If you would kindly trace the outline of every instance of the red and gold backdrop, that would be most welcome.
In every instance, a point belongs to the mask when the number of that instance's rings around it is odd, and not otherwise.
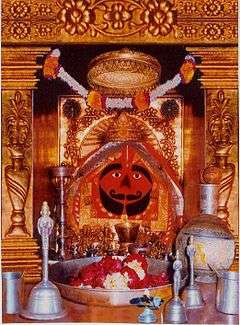
[[[162,115],[159,109],[149,108],[143,111],[132,113],[107,113],[103,111],[94,111],[82,101],[79,96],[61,96],[59,100],[59,160],[61,164],[69,164],[78,167],[94,153],[107,143],[111,144],[120,141],[132,141],[146,144],[148,156],[156,156],[160,165],[159,156],[164,161],[163,166],[172,176],[178,184],[182,184],[183,160],[183,98],[175,93],[159,99],[160,105],[173,104],[176,108],[174,115],[170,117]],[[136,150],[128,145],[119,148],[117,152],[109,153],[105,152],[106,160],[93,171],[89,171],[84,180],[80,182],[78,189],[70,203],[72,210],[69,218],[77,222],[79,227],[84,224],[92,222],[100,224],[108,223],[113,224],[119,221],[120,216],[123,212],[116,214],[106,211],[99,201],[99,188],[100,176],[103,169],[110,164],[120,164],[121,175],[115,170],[116,175],[109,175],[102,180],[106,190],[114,181],[119,191],[125,176],[132,181],[125,188],[136,192],[139,185],[145,192],[150,190],[148,182],[139,183],[143,180],[134,180],[135,175],[129,166],[139,165],[151,175],[151,203],[143,214],[135,213],[134,220],[148,221],[152,229],[159,231],[166,231],[168,218],[172,213],[171,193],[164,179],[160,179],[147,160],[142,158]],[[75,103],[79,104],[79,114],[76,119],[68,115],[70,105],[77,107]],[[117,178],[121,179],[117,183]]]

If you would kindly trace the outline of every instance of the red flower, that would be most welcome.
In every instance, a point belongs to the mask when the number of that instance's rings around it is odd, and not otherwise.
[[[99,263],[99,264],[103,269],[106,274],[108,273],[109,274],[116,272],[120,272],[122,268],[122,261],[120,259],[112,257],[113,256],[107,256],[103,258],[102,259]]]
[[[104,271],[102,270],[101,272],[97,273],[97,276],[93,279],[92,286],[94,288],[98,287],[103,288],[103,284],[106,278],[106,275]]]
[[[126,257],[123,262],[119,259],[114,257],[108,256],[104,257],[100,262],[95,262],[91,264],[84,267],[80,270],[77,278],[70,277],[68,280],[68,284],[75,286],[84,286],[89,285],[94,288],[98,287],[103,288],[107,275],[116,275],[120,276],[119,271],[126,280],[125,284],[131,289],[140,289],[165,285],[169,283],[169,279],[167,274],[163,272],[157,275],[147,274],[147,268],[148,266],[146,258],[144,256],[137,254],[133,254]]]
[[[126,277],[128,278],[128,286],[130,289],[134,289],[138,287],[140,280],[140,279],[135,271],[131,268],[127,266],[126,266],[122,268],[121,273],[122,274]]]
[[[132,255],[128,255],[123,261],[123,265],[125,266],[129,266],[129,263],[133,262],[134,261],[135,261],[140,264],[141,267],[144,271],[146,273],[148,268],[148,264],[146,258],[143,256],[139,254],[130,254]]]
[[[104,272],[103,268],[99,265],[100,264],[95,262],[91,264],[86,266],[81,269],[78,276],[82,281],[84,285],[89,285],[93,286],[93,283],[96,276],[97,278],[99,274],[100,275]]]

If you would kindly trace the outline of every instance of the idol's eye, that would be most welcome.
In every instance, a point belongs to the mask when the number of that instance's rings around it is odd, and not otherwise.
[[[119,172],[113,172],[112,175],[113,177],[117,178],[121,177],[122,174]]]
[[[139,179],[143,176],[139,173],[134,173],[133,176],[133,178],[138,179]]]

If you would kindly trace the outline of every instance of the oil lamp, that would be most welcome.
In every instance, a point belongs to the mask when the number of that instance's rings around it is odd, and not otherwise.
[[[115,225],[115,227],[117,234],[119,238],[120,246],[120,250],[127,254],[129,245],[135,242],[137,238],[139,230],[140,224],[138,223],[129,222],[127,214],[124,213],[122,216],[122,222],[118,224]]]
[[[66,259],[65,258],[65,252],[64,248],[65,240],[65,219],[66,197],[66,193],[71,183],[73,173],[74,169],[73,167],[65,166],[58,166],[50,168],[50,172],[51,180],[56,189],[58,196],[58,202],[59,208],[56,213],[59,213],[58,219],[60,236],[59,245],[59,258],[62,260]]]

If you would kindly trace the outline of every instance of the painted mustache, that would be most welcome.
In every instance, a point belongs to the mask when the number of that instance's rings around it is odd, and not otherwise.
[[[116,193],[116,191],[112,189],[109,193],[110,197],[116,199],[120,200],[124,200],[125,198],[130,201],[132,200],[136,200],[141,198],[142,197],[142,193],[141,191],[137,191],[136,194],[128,194],[126,195],[122,193]]]

